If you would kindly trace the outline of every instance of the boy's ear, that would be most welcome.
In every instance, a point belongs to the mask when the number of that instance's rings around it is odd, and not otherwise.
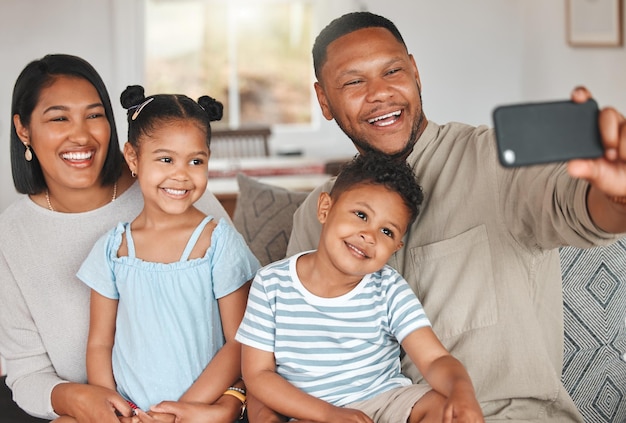
[[[332,200],[328,192],[322,192],[318,198],[317,211],[317,218],[320,223],[324,224],[328,216],[329,211],[332,205]]]
[[[124,145],[123,154],[125,158],[127,164],[132,172],[136,172],[137,166],[137,159],[138,161],[137,153],[134,147],[128,142],[127,141]]]

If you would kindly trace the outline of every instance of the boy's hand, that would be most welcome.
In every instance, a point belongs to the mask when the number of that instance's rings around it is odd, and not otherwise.
[[[460,388],[453,390],[451,395],[448,398],[444,407],[443,423],[484,423],[484,419],[481,408],[473,393],[473,392]]]
[[[327,421],[329,422],[356,423],[375,423],[366,414],[359,410],[339,407],[335,407],[332,413],[329,417]]]

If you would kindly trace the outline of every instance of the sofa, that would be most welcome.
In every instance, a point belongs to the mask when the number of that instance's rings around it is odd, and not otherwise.
[[[38,423],[47,422],[47,420],[38,419],[29,415],[23,411],[12,401],[10,389],[7,386],[5,382],[5,377],[0,377],[0,423]]]
[[[626,240],[623,239],[612,245],[584,250],[568,247],[560,249],[561,266],[563,278],[564,334],[564,364],[562,378],[565,386],[577,405],[586,422],[595,423],[613,422],[618,423],[626,422]]]
[[[592,423],[626,423],[626,297],[626,239],[609,246],[583,250],[567,247],[560,250],[563,275],[564,339],[564,349],[563,382],[587,422]],[[239,195],[233,216],[233,222],[263,266],[284,257],[292,225],[292,215],[306,197],[308,193],[291,191],[264,183],[239,173],[237,180],[239,187]],[[9,412],[10,392],[4,385],[0,393],[0,423],[33,423],[43,421],[27,417],[14,408]]]

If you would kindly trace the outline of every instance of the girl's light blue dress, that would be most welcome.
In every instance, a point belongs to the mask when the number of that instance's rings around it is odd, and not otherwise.
[[[129,223],[121,223],[98,240],[77,274],[82,281],[105,297],[118,300],[115,340],[112,357],[113,370],[119,393],[146,411],[150,406],[165,400],[177,400],[193,383],[224,343],[224,339],[217,300],[235,291],[254,276],[260,265],[239,233],[222,218],[212,233],[211,245],[203,258],[189,260],[188,258],[202,231],[212,217],[206,217],[194,231],[179,261],[167,264],[147,262],[135,257],[135,250]],[[116,257],[125,232],[128,248],[128,256]]]

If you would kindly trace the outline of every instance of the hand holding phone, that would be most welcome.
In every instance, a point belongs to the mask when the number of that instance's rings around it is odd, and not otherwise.
[[[584,103],[576,103],[572,101],[561,101],[537,103],[528,103],[499,106],[493,112],[494,126],[500,162],[504,167],[514,167],[565,161],[582,158],[598,158],[604,154],[598,124],[598,104],[591,99]]]

